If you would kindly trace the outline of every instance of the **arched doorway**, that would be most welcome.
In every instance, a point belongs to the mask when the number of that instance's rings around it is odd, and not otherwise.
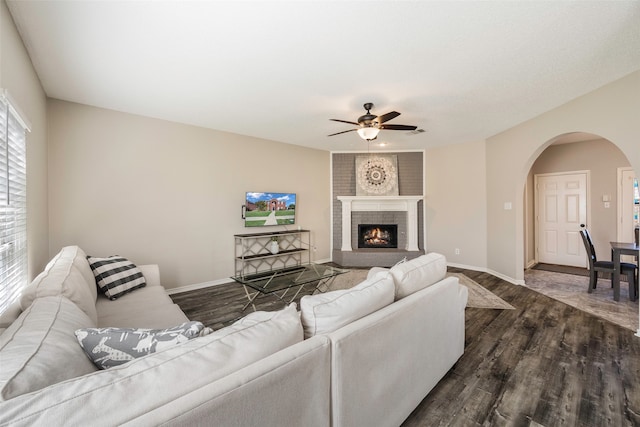
[[[631,166],[626,156],[614,143],[598,135],[577,132],[560,136],[551,141],[535,160],[530,169],[525,185],[526,198],[525,203],[525,266],[530,266],[538,260],[542,245],[548,244],[540,233],[540,223],[544,218],[543,212],[538,211],[536,203],[536,189],[540,193],[544,190],[535,188],[535,177],[588,172],[588,181],[586,191],[586,217],[584,222],[589,226],[599,259],[609,259],[609,242],[618,240],[618,231],[621,214],[618,210],[623,206],[618,199],[619,185],[618,178],[620,169],[630,170]],[[577,231],[582,220],[575,224]],[[631,235],[631,230],[624,235]],[[560,257],[558,264],[562,264]]]

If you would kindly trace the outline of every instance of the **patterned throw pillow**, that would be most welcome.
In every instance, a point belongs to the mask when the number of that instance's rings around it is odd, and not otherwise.
[[[76,337],[84,351],[98,368],[105,369],[123,364],[135,359],[182,343],[196,337],[205,335],[211,332],[211,328],[205,328],[202,323],[193,321],[184,323],[178,326],[163,330],[127,328],[87,328],[75,330]]]
[[[87,256],[87,259],[95,277],[98,287],[109,299],[114,300],[126,293],[145,286],[146,282],[142,273],[138,267],[126,258],[118,256],[114,256],[106,258]]]

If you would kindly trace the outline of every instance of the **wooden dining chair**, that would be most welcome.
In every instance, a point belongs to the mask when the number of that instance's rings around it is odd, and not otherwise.
[[[596,289],[597,283],[598,273],[602,271],[613,275],[614,265],[612,261],[598,261],[596,255],[594,247],[589,233],[587,229],[581,229],[580,233],[586,250],[589,263],[589,270],[590,278],[588,290],[588,293],[592,293],[593,289]],[[626,276],[629,286],[629,295],[637,295],[636,288],[636,275],[637,265],[630,263],[621,263],[621,274]]]

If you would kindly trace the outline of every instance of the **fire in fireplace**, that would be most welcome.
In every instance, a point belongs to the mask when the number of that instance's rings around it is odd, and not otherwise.
[[[397,248],[397,224],[358,224],[358,248]]]

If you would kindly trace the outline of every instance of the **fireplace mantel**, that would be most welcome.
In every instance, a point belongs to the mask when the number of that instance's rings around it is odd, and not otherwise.
[[[342,251],[352,251],[351,239],[351,213],[355,211],[364,211],[368,212],[383,211],[403,211],[407,212],[407,251],[418,251],[418,211],[417,207],[418,201],[423,200],[423,196],[339,196],[336,198],[342,202]]]

